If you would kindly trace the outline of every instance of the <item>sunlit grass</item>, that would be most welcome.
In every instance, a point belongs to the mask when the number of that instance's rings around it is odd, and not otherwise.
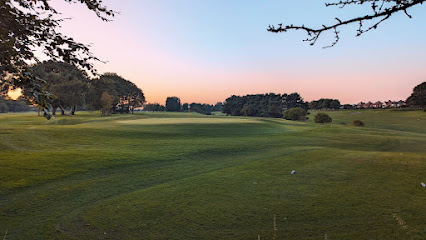
[[[177,118],[149,118],[145,119],[127,120],[121,120],[114,122],[120,124],[143,125],[161,125],[165,124],[169,125],[178,124],[220,124],[243,123],[253,123],[257,121],[252,119],[246,118],[247,119],[237,118],[201,118],[197,117]]]
[[[0,114],[0,235],[8,230],[7,239],[257,239],[258,234],[264,239],[324,239],[326,233],[329,239],[424,239],[426,235],[425,214],[426,189],[419,182],[426,182],[426,116],[425,112],[369,111],[354,114],[349,111],[327,112],[334,120],[333,124],[321,124],[294,122],[279,119],[215,116],[181,113],[149,113],[100,117],[98,113],[84,113],[71,117],[58,117],[52,122],[31,114]],[[366,127],[353,127],[349,124],[356,119],[364,120]],[[277,217],[277,231],[273,229],[273,216]],[[290,170],[297,170],[292,176]]]

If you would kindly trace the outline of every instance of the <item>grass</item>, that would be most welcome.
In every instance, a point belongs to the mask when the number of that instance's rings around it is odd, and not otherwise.
[[[295,122],[278,119],[216,116],[181,113],[149,113],[100,117],[96,114],[80,113],[73,117],[58,117],[52,122],[30,114],[0,114],[0,236],[7,231],[6,239],[257,239],[258,235],[263,239],[324,239],[325,235],[330,239],[426,239],[426,189],[419,184],[426,181],[426,113],[419,111],[336,111],[327,113],[333,118],[333,124],[320,124]],[[364,121],[366,127],[353,127],[349,124],[356,119]],[[277,231],[272,227],[275,214]],[[296,175],[289,174],[294,168]]]

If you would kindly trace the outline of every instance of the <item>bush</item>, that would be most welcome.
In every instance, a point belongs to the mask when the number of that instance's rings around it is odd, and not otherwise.
[[[364,125],[363,121],[359,120],[355,120],[352,122],[352,126],[359,126],[360,127],[364,126]]]
[[[331,123],[332,121],[332,119],[328,114],[324,113],[319,113],[315,115],[314,122],[317,123]]]
[[[306,119],[307,112],[302,108],[300,107],[296,107],[294,108],[290,108],[290,109],[283,112],[283,118],[289,120],[294,120],[305,121]]]

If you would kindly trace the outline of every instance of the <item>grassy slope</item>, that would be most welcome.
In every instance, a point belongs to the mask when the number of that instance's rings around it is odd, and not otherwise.
[[[424,239],[426,235],[425,214],[426,189],[420,186],[421,181],[426,182],[426,114],[421,112],[373,111],[329,111],[336,124],[326,125],[293,122],[277,119],[216,117],[209,117],[198,115],[154,113],[100,118],[89,114],[72,117],[59,117],[54,122],[26,114],[0,114],[0,234],[8,230],[7,239],[257,239],[258,234],[264,239],[323,239],[325,234],[331,239]],[[366,128],[357,128],[338,123],[349,123],[356,118],[366,122]],[[273,231],[273,216],[277,217],[277,231]],[[298,174],[289,175],[293,168]]]

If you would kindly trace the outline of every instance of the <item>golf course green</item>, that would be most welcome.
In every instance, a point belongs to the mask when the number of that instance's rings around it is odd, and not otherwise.
[[[100,117],[100,113],[77,112],[76,116],[57,116],[55,120],[48,120],[33,113],[0,114],[0,239],[176,239],[315,239],[426,239],[426,188],[420,184],[426,182],[426,111],[369,110],[353,111],[328,111],[334,122],[330,124],[316,124],[312,121],[315,111],[310,114],[307,122],[290,121],[282,119],[247,117],[230,117],[219,114],[208,116],[192,113],[138,113]],[[365,127],[357,127],[350,125],[356,119],[363,120]]]

